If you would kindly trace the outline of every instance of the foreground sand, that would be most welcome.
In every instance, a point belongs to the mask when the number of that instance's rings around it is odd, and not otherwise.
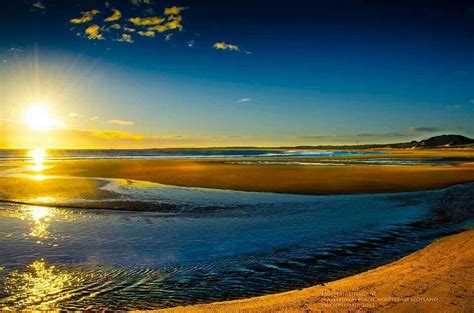
[[[373,311],[378,312],[473,312],[474,308],[474,231],[468,231],[444,238],[415,253],[395,262],[364,273],[332,282],[324,285],[307,288],[302,290],[241,300],[160,310],[159,312],[179,313],[224,312],[359,312]]]

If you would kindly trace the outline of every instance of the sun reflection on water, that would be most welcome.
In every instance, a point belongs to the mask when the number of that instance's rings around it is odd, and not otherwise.
[[[45,160],[47,156],[47,151],[44,149],[34,149],[29,151],[28,155],[31,160],[33,164],[34,165],[32,165],[28,167],[29,169],[36,172],[40,172],[47,168],[44,164]]]
[[[64,209],[59,209],[43,206],[26,206],[20,211],[12,215],[18,217],[28,222],[29,227],[29,231],[28,236],[40,240],[44,240],[50,238],[50,229],[52,222],[65,221],[71,222],[76,219],[73,214],[69,211]],[[42,243],[39,240],[38,243]],[[46,200],[51,198],[47,198]]]
[[[49,234],[48,227],[49,229],[49,224],[51,220],[54,215],[54,210],[46,207],[30,207],[26,213],[28,218],[31,222],[31,229],[29,235],[36,238],[43,239],[47,238]]]
[[[23,272],[15,271],[10,273],[6,280],[5,292],[10,295],[7,302],[14,303],[16,307],[23,307],[44,309],[54,307],[53,303],[67,296],[67,289],[72,286],[74,280],[78,278],[66,271],[58,269],[53,265],[48,265],[44,259],[40,259],[27,266],[27,270]],[[38,211],[39,216],[45,213]]]
[[[56,208],[38,205],[34,206],[30,205],[25,205],[13,210],[0,210],[0,217],[17,218],[22,220],[27,224],[29,231],[25,235],[26,237],[38,240],[43,240],[47,239],[56,240],[56,237],[50,234],[54,232],[50,229],[55,225],[52,223],[61,222],[74,222],[84,213],[80,212],[74,212],[70,210],[61,208]],[[53,201],[54,198],[36,198],[37,201],[43,200],[44,202]],[[56,246],[51,243],[50,245]],[[37,242],[41,244],[41,241]]]

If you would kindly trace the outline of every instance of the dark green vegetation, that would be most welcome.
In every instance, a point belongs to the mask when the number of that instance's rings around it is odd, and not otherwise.
[[[356,145],[330,146],[299,146],[293,148],[308,149],[336,149],[362,149],[385,148],[410,149],[413,148],[423,148],[427,149],[432,148],[474,148],[474,139],[469,138],[461,135],[439,135],[431,138],[419,141],[414,141],[398,143],[388,144],[378,144]]]

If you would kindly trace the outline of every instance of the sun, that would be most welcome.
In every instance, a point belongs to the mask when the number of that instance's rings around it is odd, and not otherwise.
[[[43,131],[51,130],[59,127],[63,124],[54,118],[51,110],[48,106],[44,104],[38,103],[39,104],[34,104],[29,107],[24,111],[23,116],[23,123],[27,125],[30,128],[34,130]]]

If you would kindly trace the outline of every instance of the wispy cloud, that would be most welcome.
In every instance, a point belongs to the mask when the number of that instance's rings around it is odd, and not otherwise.
[[[458,104],[453,104],[451,105],[447,105],[446,104],[445,109],[450,110],[458,110],[462,108],[462,106]]]
[[[443,129],[436,127],[411,127],[409,130],[412,132],[419,132],[417,133],[426,132],[436,132],[443,131]]]
[[[104,19],[105,22],[110,22],[117,21],[121,19],[122,15],[121,11],[117,10],[118,9],[113,9],[113,14],[110,16]]]
[[[72,113],[69,113],[67,117],[70,118],[78,118],[82,117],[82,115],[78,113],[74,112],[70,112]]]
[[[134,5],[138,6],[143,4],[147,4],[147,5],[151,4],[151,0],[130,0],[130,2]]]
[[[134,122],[133,121],[125,120],[120,120],[114,119],[112,120],[108,120],[107,122],[114,124],[123,126],[127,126],[134,125]]]
[[[171,20],[164,24],[157,25],[149,27],[148,30],[157,31],[161,33],[172,30],[183,30],[183,27],[180,22],[182,20]]]
[[[149,26],[153,25],[162,24],[166,19],[161,17],[155,16],[151,16],[153,17],[133,17],[128,19],[128,21],[137,26]]]
[[[140,31],[137,33],[141,36],[150,37],[155,37],[155,32],[153,31],[149,31],[149,30],[147,31]]]
[[[242,98],[238,100],[239,103],[243,103],[250,102],[254,99],[247,97],[243,98]]]
[[[81,24],[89,22],[93,20],[94,16],[101,12],[96,9],[93,9],[89,11],[85,11],[81,12],[82,16],[80,17],[71,19],[70,22],[73,24]]]
[[[34,7],[41,10],[45,9],[47,7],[39,0],[35,2],[31,5]]]
[[[107,139],[120,139],[139,140],[143,140],[147,138],[146,136],[139,134],[135,134],[122,131],[113,130],[101,131],[96,130],[92,131],[88,131],[90,135],[91,135],[98,138]]]
[[[19,48],[11,47],[13,48],[9,48],[8,51],[13,53],[15,54],[24,52],[23,51],[23,50]]]
[[[98,138],[112,140],[117,139],[124,140],[143,141],[148,140],[146,141],[162,140],[171,141],[184,139],[182,136],[171,136],[149,135],[139,134],[116,130],[81,130],[87,133],[91,136]]]
[[[162,33],[167,31],[174,30],[183,30],[182,21],[181,11],[185,8],[173,6],[175,7],[165,8],[164,11],[165,16],[159,16],[137,17],[132,17],[127,20],[136,26],[141,27],[139,26],[147,27],[146,32],[154,31]],[[146,31],[141,31],[144,33]]]
[[[133,42],[132,37],[130,34],[125,34],[124,32],[121,36],[121,38],[116,41],[118,41],[122,42],[133,43],[134,41]]]
[[[216,42],[213,46],[215,49],[220,50],[238,51],[240,51],[240,48],[236,45],[232,44],[228,44],[224,42]]]
[[[177,16],[181,14],[181,11],[186,9],[185,7],[181,7],[173,6],[174,7],[169,7],[164,9],[164,14],[168,16]]]
[[[331,135],[317,135],[299,136],[298,139],[312,140],[343,139],[366,138],[383,137],[387,138],[388,137],[394,138],[401,137],[405,137],[408,135],[403,133],[397,132],[386,132],[384,133],[357,133],[353,134]]]

